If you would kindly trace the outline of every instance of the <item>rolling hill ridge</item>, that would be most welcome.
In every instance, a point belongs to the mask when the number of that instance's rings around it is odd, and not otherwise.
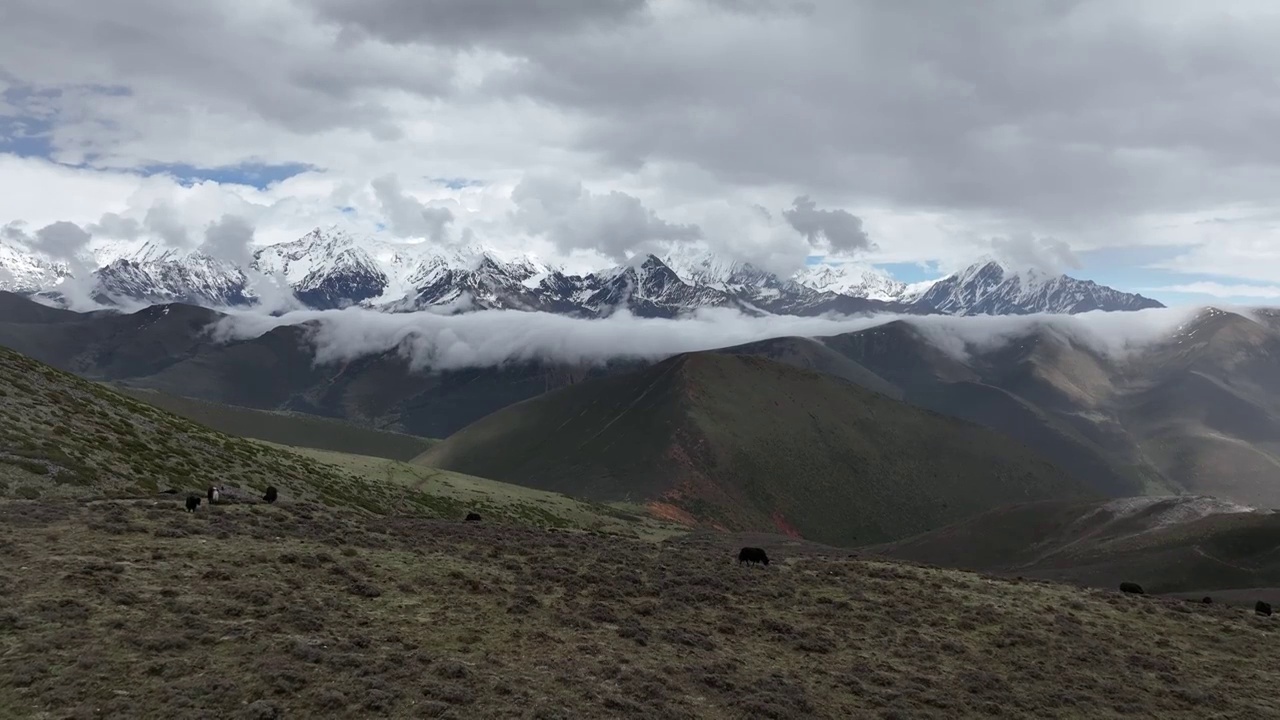
[[[757,357],[708,353],[680,355],[639,371],[590,380],[516,404],[472,424],[425,452],[419,463],[556,491],[592,500],[645,502],[653,513],[695,524],[732,530],[774,530],[836,545],[901,537],[1016,500],[1095,496],[1093,492],[1026,448],[984,428],[926,411],[830,376]]]
[[[1124,581],[1138,582],[1148,592],[1161,593],[1214,591],[1223,589],[1280,587],[1280,513],[1261,511],[1208,497],[1167,496],[1119,499],[1102,502],[1045,501],[998,508],[921,535],[864,549],[876,555],[942,566],[1111,588]]]

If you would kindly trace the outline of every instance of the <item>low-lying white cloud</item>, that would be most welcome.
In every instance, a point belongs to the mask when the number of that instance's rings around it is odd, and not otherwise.
[[[287,312],[276,317],[253,312],[236,312],[220,320],[212,329],[214,339],[224,342],[252,339],[284,325],[306,325],[318,364],[339,363],[392,352],[402,355],[414,370],[450,370],[536,360],[577,364],[597,364],[613,359],[659,359],[680,353],[721,348],[772,338],[791,336],[818,338],[857,331],[897,320],[908,322],[943,351],[960,357],[998,347],[1038,328],[1046,328],[1074,342],[1115,358],[1167,337],[1197,312],[1196,308],[1164,308],[1125,313],[1088,313],[1074,316],[1052,315],[963,317],[882,315],[861,317],[829,316],[804,318],[788,316],[751,317],[728,309],[705,309],[683,319],[650,319],[619,313],[603,319],[578,319],[554,314],[501,310],[451,314],[451,310],[387,313],[352,307],[339,310]]]
[[[1171,308],[1146,309],[1133,312],[1112,312],[1096,311],[1074,315],[1041,314],[1017,316],[914,316],[902,318],[917,328],[926,339],[943,351],[964,360],[970,354],[995,350],[1038,329],[1045,330],[1078,345],[1114,359],[1119,359],[1169,337],[1179,328],[1202,311],[1202,307],[1180,306]]]

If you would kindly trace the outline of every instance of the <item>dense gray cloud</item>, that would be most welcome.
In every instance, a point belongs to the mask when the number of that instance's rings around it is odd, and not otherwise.
[[[991,239],[993,253],[998,259],[1017,269],[1031,268],[1045,273],[1058,274],[1068,269],[1081,267],[1081,263],[1067,242],[1053,238],[1043,237],[1039,238],[1026,234]]]
[[[25,244],[30,240],[25,230],[25,223],[20,220],[11,220],[2,227],[0,227],[0,238],[13,242],[19,242]]]
[[[545,235],[564,252],[580,249],[594,249],[608,257],[622,261],[635,254],[658,252],[675,242],[696,240],[702,236],[698,226],[671,223],[659,217],[638,198],[618,191],[597,194],[589,191],[581,183],[553,176],[528,176],[512,192],[511,199],[517,207],[512,216],[515,223],[532,234]]]
[[[1278,114],[1264,95],[1254,91],[1280,70],[1280,53],[1271,41],[1280,17],[1244,12],[1259,3],[1229,3],[1241,11],[1230,14],[1194,2],[1024,1],[962,3],[825,0],[812,3],[814,12],[727,21],[713,13],[688,13],[678,23],[643,25],[537,46],[495,86],[579,111],[589,125],[581,140],[606,160],[627,168],[658,160],[698,165],[730,183],[838,188],[846,194],[912,207],[987,211],[1048,222],[1072,223],[1086,206],[1090,223],[1121,212],[1181,209],[1187,204],[1259,198],[1280,182],[1280,148],[1268,138]]]
[[[171,248],[186,248],[191,244],[185,223],[176,208],[171,204],[164,202],[160,202],[149,207],[144,217],[142,224],[146,231],[160,239]]]
[[[86,250],[91,239],[91,235],[78,225],[67,221],[59,221],[36,230],[34,247],[56,259],[70,262],[75,260]]]
[[[9,223],[3,231],[8,239],[21,241],[28,247],[65,264],[70,276],[63,277],[56,287],[70,309],[77,311],[92,311],[100,308],[101,304],[93,298],[93,289],[95,284],[93,263],[89,260],[87,250],[92,237],[83,227],[68,221],[56,221],[40,228],[30,237],[18,223]]]
[[[395,176],[387,175],[374,180],[371,184],[382,211],[393,234],[403,238],[427,238],[435,242],[445,242],[448,225],[454,221],[453,211],[443,207],[430,207],[404,192]]]
[[[244,218],[233,215],[224,215],[217,221],[206,228],[204,240],[199,249],[209,256],[235,264],[238,268],[248,268],[253,262],[254,226]]]
[[[86,228],[90,234],[97,236],[131,240],[136,239],[143,234],[143,225],[133,218],[124,217],[116,213],[104,213],[96,223],[89,224]]]
[[[412,61],[387,49],[364,45],[337,49],[330,32],[302,21],[305,17],[282,2],[169,2],[165,0],[116,0],[107,4],[72,0],[9,0],[3,9],[0,66],[30,90],[23,108],[34,105],[56,121],[52,137],[61,146],[107,153],[112,144],[131,141],[156,121],[189,124],[202,112],[241,120],[252,118],[299,133],[316,133],[339,127],[355,128],[393,140],[398,134],[390,112],[379,91],[404,91],[428,97],[449,93],[455,62],[444,54],[416,53]],[[152,158],[153,161],[187,161],[183,158]]]
[[[816,203],[806,196],[802,196],[795,199],[791,208],[783,211],[782,215],[789,225],[804,236],[813,245],[817,245],[820,239],[826,242],[830,250],[835,253],[849,253],[871,249],[873,245],[864,229],[860,218],[842,209],[832,210],[818,210]]]
[[[646,7],[646,0],[502,0],[307,0],[327,19],[347,27],[353,27],[392,42],[421,42],[449,46],[495,45],[500,48],[534,35],[565,36],[591,29],[636,19]]]

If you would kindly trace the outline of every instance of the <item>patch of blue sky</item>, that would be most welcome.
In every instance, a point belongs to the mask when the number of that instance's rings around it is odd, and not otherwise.
[[[36,157],[53,160],[55,153],[52,136],[61,109],[59,104],[65,95],[72,94],[112,97],[126,96],[131,92],[127,87],[106,85],[75,86],[66,88],[42,88],[18,81],[0,71],[0,82],[8,83],[0,93],[0,153],[16,155],[22,157]]]
[[[316,170],[315,166],[304,163],[283,163],[279,164],[247,163],[214,167],[200,167],[179,163],[149,165],[139,171],[145,175],[165,174],[172,177],[185,186],[190,186],[200,182],[212,181],[222,184],[238,184],[264,189],[272,185],[305,172]]]
[[[9,154],[24,157],[50,158],[53,154],[53,147],[49,132],[51,128],[47,122],[26,118],[0,117],[0,153]]]
[[[911,283],[939,279],[942,275],[935,261],[928,263],[881,263],[873,266],[886,272],[892,277],[900,282]]]
[[[1280,297],[1269,297],[1273,294],[1280,296],[1280,285],[1258,282],[1219,274],[1177,272],[1152,266],[1168,260],[1186,251],[1185,246],[1136,246],[1132,247],[1101,249],[1078,254],[1083,267],[1067,271],[1070,275],[1128,292],[1136,292],[1155,299],[1167,305],[1210,305],[1216,303],[1238,305],[1280,305]],[[1239,288],[1243,294],[1229,294],[1232,287]],[[1199,285],[1200,291],[1190,291]]]
[[[445,178],[447,177],[428,178],[432,182],[441,185],[447,188],[456,190],[471,187],[481,187],[487,184],[483,181],[469,178],[459,177]]]

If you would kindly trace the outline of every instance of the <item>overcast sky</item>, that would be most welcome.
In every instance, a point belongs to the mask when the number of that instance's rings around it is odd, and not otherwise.
[[[1258,0],[389,0],[7,0],[0,4],[0,225],[21,219],[29,236],[58,221],[73,222],[97,238],[150,236],[175,244],[277,242],[334,222],[393,237],[517,248],[571,263],[596,264],[678,244],[703,244],[719,252],[782,270],[817,254],[884,265],[911,280],[957,267],[985,254],[1069,272],[1163,299],[1220,297],[1255,302],[1280,298],[1280,215],[1271,204],[1280,194],[1280,3]],[[51,237],[83,240],[62,225]]]

